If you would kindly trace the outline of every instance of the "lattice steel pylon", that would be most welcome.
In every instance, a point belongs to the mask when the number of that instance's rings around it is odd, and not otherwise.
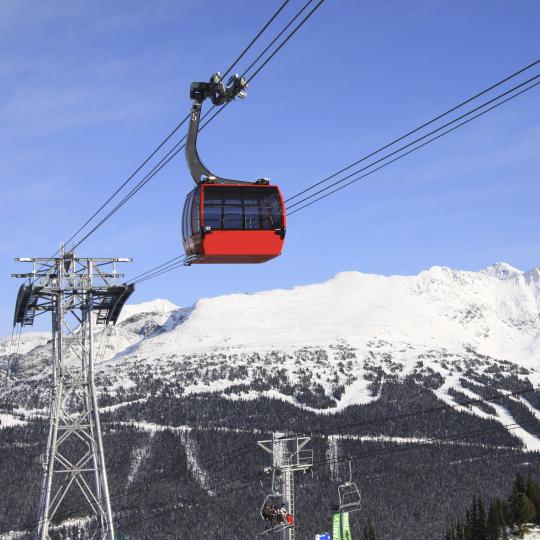
[[[76,511],[86,507],[90,512],[80,517],[89,517],[86,538],[114,540],[114,531],[97,398],[94,382],[94,363],[95,359],[94,336],[96,324],[115,324],[123,306],[134,289],[133,285],[117,285],[117,279],[123,276],[116,271],[116,263],[132,261],[126,258],[80,258],[62,248],[59,256],[54,258],[19,258],[15,261],[32,263],[32,271],[25,274],[13,274],[13,277],[28,278],[20,287],[15,308],[14,323],[23,326],[32,325],[37,315],[47,312],[52,313],[52,358],[51,399],[49,417],[49,428],[46,450],[42,460],[44,471],[40,493],[35,535],[35,540],[48,540],[55,523],[73,516],[68,504],[63,514],[58,511],[68,502],[66,496],[76,490],[83,504],[75,506]]]
[[[311,441],[311,437],[306,436],[286,437],[276,434],[273,439],[268,440],[258,441],[258,445],[267,452],[272,455],[272,468],[279,473],[281,485],[281,498],[286,510],[288,514],[292,514],[296,524],[295,504],[294,473],[301,471],[305,472],[312,468],[313,464],[313,450],[304,448]],[[279,532],[280,540],[293,540],[296,538],[295,527],[288,527]]]

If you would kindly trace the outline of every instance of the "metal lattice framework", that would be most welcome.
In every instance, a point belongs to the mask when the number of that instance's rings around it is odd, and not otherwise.
[[[115,324],[123,306],[133,291],[133,285],[117,285],[117,279],[123,276],[116,271],[116,263],[132,260],[116,258],[81,258],[62,250],[59,257],[51,259],[41,258],[20,258],[15,261],[32,263],[32,272],[12,275],[29,279],[20,288],[15,309],[14,324],[32,325],[36,316],[48,312],[52,313],[52,377],[49,428],[46,451],[42,459],[44,469],[35,534],[36,540],[49,540],[52,527],[68,517],[72,517],[73,501],[81,502],[76,509],[86,506],[88,511],[80,517],[89,519],[86,538],[114,540],[114,531],[98,406],[94,382],[94,365],[95,355],[94,342],[95,324]]]
[[[299,471],[306,472],[313,466],[313,450],[304,448],[311,441],[311,437],[306,436],[300,437],[283,437],[276,434],[273,439],[268,440],[258,441],[258,445],[267,452],[272,455],[272,469],[278,472],[278,476],[280,479],[282,500],[288,513],[295,516],[295,504],[294,473]],[[294,527],[288,527],[279,531],[281,540],[294,540],[296,536]]]

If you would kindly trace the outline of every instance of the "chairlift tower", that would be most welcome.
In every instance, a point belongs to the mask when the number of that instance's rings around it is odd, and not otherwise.
[[[88,507],[90,522],[87,539],[114,540],[114,531],[98,406],[94,382],[95,349],[94,344],[95,325],[115,324],[125,303],[134,289],[134,285],[118,285],[117,280],[124,275],[117,273],[116,267],[118,262],[131,262],[126,258],[83,258],[62,249],[56,258],[16,258],[16,262],[32,263],[31,273],[11,275],[25,280],[18,292],[13,325],[31,326],[38,315],[48,312],[52,314],[51,396],[47,445],[42,460],[44,471],[40,493],[35,536],[35,540],[49,540],[55,523],[66,517],[59,512],[69,493],[79,491]]]
[[[281,480],[281,490],[282,500],[288,514],[292,514],[296,521],[295,510],[295,500],[294,477],[295,472],[306,472],[313,467],[313,450],[304,448],[312,440],[309,436],[284,438],[276,434],[273,439],[269,440],[258,441],[258,445],[267,452],[272,455],[272,468],[279,473],[278,475]],[[280,540],[293,540],[296,538],[295,531],[295,527],[289,527],[280,531]]]

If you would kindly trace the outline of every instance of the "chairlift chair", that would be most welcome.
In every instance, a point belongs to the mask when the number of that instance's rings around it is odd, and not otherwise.
[[[282,495],[278,493],[275,484],[275,470],[272,471],[272,493],[268,494],[265,498],[260,511],[261,518],[265,521],[270,522],[271,526],[259,534],[263,535],[276,533],[294,527],[294,516],[290,514],[283,515],[280,510],[282,506],[283,500]]]
[[[342,513],[360,510],[361,500],[361,494],[356,484],[352,480],[352,471],[351,458],[348,459],[349,471],[349,477],[348,481],[338,486],[338,493],[339,503],[338,512]]]

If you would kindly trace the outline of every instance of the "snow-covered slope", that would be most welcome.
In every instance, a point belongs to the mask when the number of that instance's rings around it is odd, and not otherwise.
[[[525,533],[526,534],[522,537],[526,540],[540,540],[540,528],[534,528]]]
[[[247,350],[295,349],[304,346],[329,346],[342,340],[354,347],[363,347],[372,340],[380,340],[414,347],[416,351],[443,347],[450,351],[459,352],[472,347],[479,353],[499,358],[508,358],[526,367],[537,367],[540,356],[540,269],[525,273],[500,262],[479,273],[458,271],[442,267],[434,267],[416,276],[382,276],[350,272],[341,273],[325,283],[298,287],[288,290],[274,290],[252,294],[234,294],[198,301],[184,323],[170,328],[166,335],[140,342],[139,353],[164,352],[170,347],[183,353],[206,352],[225,348]],[[154,310],[153,304],[128,307],[123,321],[135,314]],[[173,312],[173,305],[157,300],[162,316]]]
[[[540,268],[525,273],[501,262],[476,273],[436,266],[415,276],[384,276],[350,272],[340,273],[325,283],[250,294],[234,294],[200,300],[191,308],[180,308],[164,299],[126,307],[117,325],[99,334],[98,350],[101,362],[98,377],[104,391],[141,399],[143,388],[168,386],[181,393],[219,392],[231,398],[277,397],[314,410],[340,410],[350,405],[375,400],[384,381],[411,377],[432,390],[441,399],[456,406],[461,399],[480,397],[494,390],[509,392],[540,383]],[[36,379],[44,375],[49,346],[44,335],[24,336],[22,371]],[[463,411],[511,423],[517,418],[501,404],[484,411],[478,407],[460,407]],[[509,397],[524,414],[540,420],[540,410],[524,396]],[[528,448],[540,448],[538,438],[521,428],[515,431]],[[0,356],[7,355],[7,340],[0,344]]]

